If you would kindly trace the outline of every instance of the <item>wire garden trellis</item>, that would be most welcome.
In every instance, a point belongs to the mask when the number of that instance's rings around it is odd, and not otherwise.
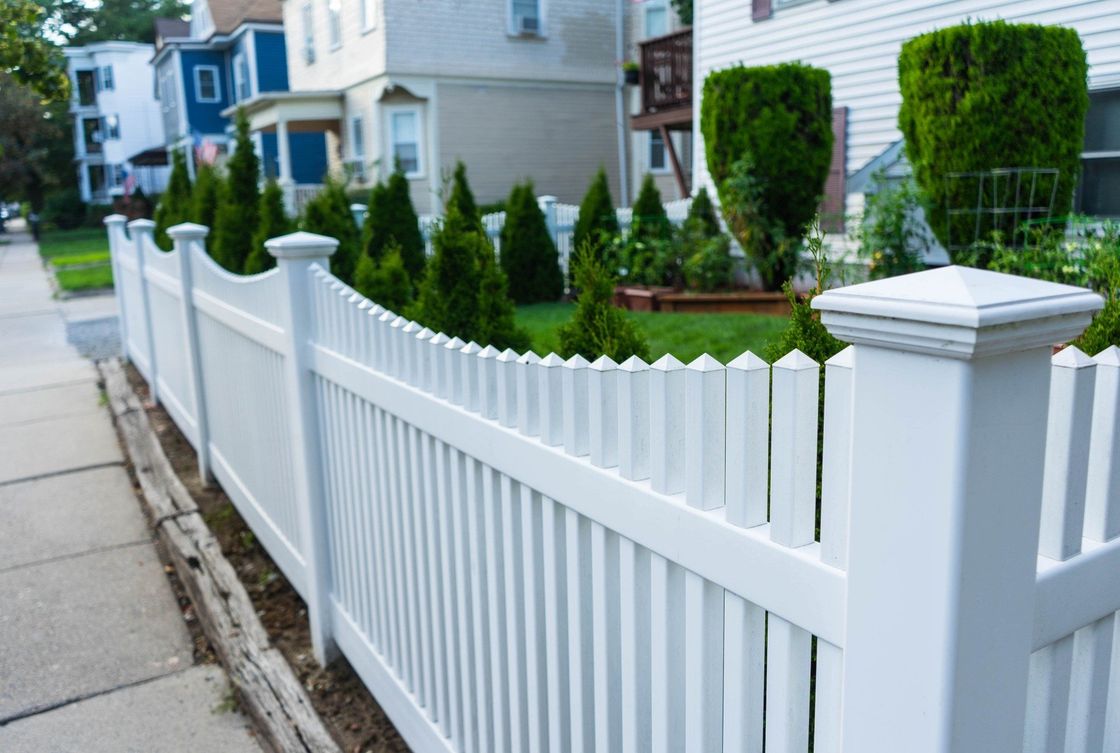
[[[1002,168],[980,171],[948,173],[944,179],[949,182],[945,211],[945,219],[950,252],[967,250],[979,241],[991,239],[997,232],[1005,243],[1015,246],[1025,242],[1028,224],[1051,219],[1059,183],[1059,170],[1054,168],[1020,167],[1016,168]]]

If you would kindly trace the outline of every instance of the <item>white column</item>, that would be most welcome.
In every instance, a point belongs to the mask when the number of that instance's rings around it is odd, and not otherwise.
[[[278,183],[283,192],[285,209],[289,216],[295,216],[294,189],[295,185],[292,175],[290,148],[288,134],[288,124],[286,119],[281,118],[277,120],[276,128],[279,172]]]
[[[1102,300],[1087,290],[967,268],[950,267],[826,292],[812,302],[836,337],[854,343],[850,531],[843,689],[843,750],[864,753],[1017,753],[1022,751],[1032,628],[1052,343],[1066,341],[1081,332]]]
[[[146,248],[155,246],[153,237],[155,224],[151,219],[136,219],[127,224],[134,245],[144,327],[143,337],[145,341],[148,364],[148,374],[150,397],[153,404],[159,404],[158,372],[155,339],[153,332],[148,283],[145,271],[145,260]]]
[[[307,603],[313,651],[319,664],[325,666],[337,652],[333,639],[330,598],[329,538],[320,462],[320,451],[313,375],[310,368],[310,344],[313,310],[311,265],[316,264],[329,269],[329,258],[339,246],[336,239],[304,232],[298,232],[265,241],[266,248],[276,258],[285,298],[282,326],[287,340],[284,362],[291,418],[290,425],[296,497],[301,527],[305,533],[304,558],[308,572]]]
[[[126,303],[123,291],[122,275],[119,260],[122,244],[127,242],[124,229],[127,219],[124,215],[114,214],[104,218],[103,222],[107,229],[110,252],[111,267],[114,281],[114,293],[118,307],[118,325],[122,356],[126,362],[129,358]]]

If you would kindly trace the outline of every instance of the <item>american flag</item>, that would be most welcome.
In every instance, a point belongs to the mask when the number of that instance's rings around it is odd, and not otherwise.
[[[203,140],[195,146],[195,152],[197,161],[202,164],[213,165],[218,155],[218,146],[208,138]]]
[[[131,196],[132,192],[136,189],[137,179],[133,172],[127,172],[123,181],[123,190],[126,197]]]

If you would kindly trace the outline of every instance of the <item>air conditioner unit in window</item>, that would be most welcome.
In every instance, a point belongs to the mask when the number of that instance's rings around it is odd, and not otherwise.
[[[517,33],[523,35],[538,35],[540,31],[540,25],[539,18],[532,16],[517,16],[515,20]]]

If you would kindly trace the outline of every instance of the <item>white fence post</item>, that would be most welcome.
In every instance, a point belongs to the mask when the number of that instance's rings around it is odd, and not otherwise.
[[[139,288],[141,293],[142,319],[144,323],[146,348],[147,352],[150,399],[153,404],[159,404],[158,372],[155,340],[153,332],[148,283],[145,272],[145,236],[154,245],[153,237],[155,224],[151,219],[137,219],[128,223],[128,228],[131,235],[135,250]]]
[[[538,204],[540,211],[544,214],[549,235],[555,244],[559,243],[557,236],[557,196],[545,195],[537,198]]]
[[[276,258],[286,298],[282,324],[287,340],[285,365],[291,432],[293,468],[297,506],[304,535],[304,557],[307,570],[307,604],[313,649],[318,662],[324,667],[335,653],[330,607],[329,537],[323,488],[314,380],[309,364],[313,308],[310,268],[314,263],[328,269],[330,256],[338,247],[337,239],[303,232],[298,232],[266,241],[266,248]]]
[[[854,365],[850,529],[843,687],[843,750],[864,753],[1009,753],[1022,751],[1032,634],[1052,345],[1080,333],[1102,301],[1086,290],[966,268],[950,267],[825,292],[812,302],[835,337],[854,343]]]
[[[205,253],[203,245],[210,229],[194,223],[182,223],[168,229],[167,234],[172,240],[178,255],[184,340],[189,371],[188,378],[192,394],[195,413],[198,466],[200,478],[204,485],[209,485],[211,476],[210,467],[208,419],[199,345],[197,315],[193,300],[193,275],[191,257],[196,247]]]
[[[122,356],[125,361],[129,361],[126,303],[123,288],[123,284],[119,257],[121,245],[126,242],[125,233],[126,216],[119,214],[113,214],[104,218],[103,222],[107,229],[110,251],[111,266],[114,283],[114,291],[118,308],[118,325]]]

